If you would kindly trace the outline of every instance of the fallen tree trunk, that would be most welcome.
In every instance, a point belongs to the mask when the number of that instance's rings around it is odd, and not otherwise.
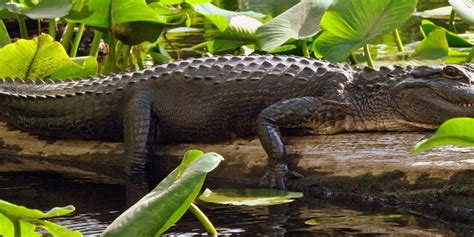
[[[474,149],[454,147],[441,148],[415,156],[410,154],[412,146],[430,133],[355,133],[330,136],[302,136],[285,138],[289,154],[297,154],[295,170],[305,175],[305,178],[289,182],[291,186],[298,189],[314,189],[326,192],[340,192],[361,195],[371,195],[379,197],[418,202],[439,204],[467,208],[474,208]],[[124,173],[123,147],[121,143],[94,141],[64,140],[55,140],[43,138],[16,130],[8,129],[4,123],[0,123],[0,172],[23,171],[51,171],[76,175],[108,183],[121,183]],[[209,177],[223,180],[255,185],[264,173],[267,159],[257,139],[247,140],[240,139],[213,144],[175,144],[160,146],[155,157],[161,161],[159,169],[160,173],[165,174],[175,167],[186,150],[191,149],[199,149],[205,151],[214,151],[224,156],[225,160]]]

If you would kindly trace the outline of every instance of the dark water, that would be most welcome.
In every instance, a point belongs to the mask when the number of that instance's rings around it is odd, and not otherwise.
[[[330,198],[314,198],[306,197],[289,204],[270,207],[235,207],[200,204],[203,210],[207,214],[218,230],[220,234],[227,235],[254,236],[326,236],[330,235],[351,236],[474,236],[474,228],[441,222],[399,212],[396,208],[381,208],[364,205],[353,200],[341,200]],[[45,211],[57,206],[62,206],[73,204],[76,208],[76,212],[70,216],[52,219],[57,223],[82,232],[86,236],[95,236],[101,233],[112,220],[125,210],[124,188],[117,186],[91,183],[58,175],[48,174],[0,174],[0,199]],[[205,234],[203,229],[193,215],[187,214],[166,234],[170,236],[184,236]],[[310,226],[303,222],[316,217],[321,225]]]
[[[327,236],[331,235],[344,236],[474,236],[474,228],[459,225],[421,217],[401,212],[396,208],[381,208],[345,200],[334,200],[330,198],[312,198],[306,197],[287,205],[272,207],[225,207],[207,206],[202,208],[216,226],[221,234],[228,235],[255,236]],[[76,207],[76,212],[71,216],[54,219],[55,222],[80,231],[86,236],[95,236],[102,232],[108,224],[122,212],[126,207],[123,187],[111,185],[97,184],[52,174],[0,174],[0,199],[21,205],[46,211],[55,206],[63,206],[71,204]],[[205,41],[212,33],[212,26],[201,17],[196,17],[193,22],[199,29],[195,32],[172,33],[168,35],[174,45],[163,42],[175,56],[184,57],[197,54],[187,51],[177,52],[176,48],[186,48]],[[239,0],[213,1],[221,7],[232,10],[249,10],[276,15],[300,1],[298,0]],[[192,215],[186,214],[169,232],[168,236],[204,235],[203,229]],[[404,43],[421,39],[418,27],[419,19],[414,18],[401,30]],[[447,1],[423,1],[422,8],[428,9],[441,5],[445,5]],[[317,217],[321,224],[314,226],[303,224],[307,220]],[[388,215],[402,215],[395,218],[381,218]]]

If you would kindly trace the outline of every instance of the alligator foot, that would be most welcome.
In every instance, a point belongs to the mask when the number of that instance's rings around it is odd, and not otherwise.
[[[288,166],[285,164],[281,164],[281,163],[269,167],[268,171],[263,176],[260,181],[260,186],[275,189],[280,189],[285,190],[286,188],[286,181],[291,178],[301,178],[304,176],[294,171],[289,170]]]

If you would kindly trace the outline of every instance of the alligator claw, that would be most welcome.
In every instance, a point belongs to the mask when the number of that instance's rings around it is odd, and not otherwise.
[[[276,188],[284,190],[286,189],[286,184],[285,184],[287,176],[290,172],[287,165],[283,164],[279,164],[269,167],[269,169],[264,175],[260,181],[260,186],[265,186],[272,189],[276,189]]]

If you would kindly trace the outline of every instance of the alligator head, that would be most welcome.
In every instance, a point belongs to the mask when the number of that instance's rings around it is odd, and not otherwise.
[[[392,91],[392,97],[399,112],[405,117],[404,119],[417,127],[434,128],[446,120],[455,117],[474,117],[474,64],[466,64],[464,65],[426,66],[421,66],[416,68],[403,80],[396,84]]]

